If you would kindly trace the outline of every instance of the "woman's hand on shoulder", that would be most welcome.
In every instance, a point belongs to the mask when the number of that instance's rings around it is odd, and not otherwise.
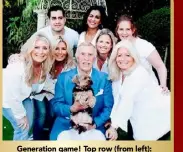
[[[23,55],[21,54],[16,53],[14,54],[13,54],[9,57],[8,62],[8,64],[11,64],[19,62],[23,62],[25,59]]]

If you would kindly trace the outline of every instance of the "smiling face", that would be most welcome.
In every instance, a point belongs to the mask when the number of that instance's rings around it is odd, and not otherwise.
[[[66,18],[64,16],[62,11],[58,10],[59,11],[51,11],[50,16],[50,20],[49,18],[50,22],[50,25],[53,31],[56,32],[60,32],[64,29],[65,21],[66,23]]]
[[[99,11],[97,10],[92,10],[89,15],[87,19],[87,24],[89,28],[98,28],[99,24],[101,24],[101,15]]]
[[[93,46],[80,46],[78,51],[79,51],[78,54],[77,58],[78,66],[79,70],[85,73],[89,73],[91,71],[92,67],[95,57],[95,51]]]
[[[134,32],[134,29],[132,29],[132,26],[130,21],[122,21],[118,24],[117,33],[117,34],[121,41],[122,40],[126,40],[131,38]]]
[[[32,55],[33,62],[40,63],[44,62],[47,58],[49,54],[49,45],[46,41],[38,39],[39,40],[36,40],[34,48],[32,52],[31,53],[31,57]]]
[[[96,45],[97,50],[99,54],[103,55],[107,54],[108,55],[112,48],[112,41],[109,35],[105,34],[107,35],[101,35],[98,39]]]
[[[122,71],[128,70],[134,63],[134,58],[130,55],[128,50],[125,48],[119,48],[117,54],[116,58],[116,62],[118,66],[121,70]]]
[[[56,61],[64,61],[66,58],[68,54],[67,51],[67,47],[65,43],[65,42],[62,41],[58,43],[54,51],[53,52],[53,57],[54,57]]]

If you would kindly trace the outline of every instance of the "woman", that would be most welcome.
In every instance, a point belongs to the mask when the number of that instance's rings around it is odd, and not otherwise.
[[[63,72],[67,71],[73,68],[75,68],[75,63],[70,52],[67,42],[61,38],[59,38],[55,41],[53,41],[52,61],[53,62],[52,67],[50,71],[49,77],[47,79],[44,87],[42,92],[44,93],[39,95],[43,97],[46,96],[48,100],[51,100],[53,98],[54,92],[55,84],[57,80],[58,75]]]
[[[136,140],[157,140],[164,135],[170,131],[170,98],[169,94],[163,94],[162,90],[156,82],[151,79],[153,79],[146,69],[140,64],[139,58],[136,50],[132,41],[126,40],[118,43],[115,47],[111,55],[109,63],[109,77],[113,82],[113,86],[114,104],[111,115],[112,125],[114,129],[119,127],[123,130],[127,132],[127,123],[129,119],[131,123],[133,130],[133,138]],[[109,131],[106,132],[107,136],[109,136]]]
[[[37,115],[42,118],[42,122],[39,126],[40,130],[36,129],[40,132],[42,132],[44,127],[46,126],[46,129],[48,126],[49,132],[51,128],[54,121],[54,115],[50,104],[50,100],[53,98],[54,94],[55,84],[57,80],[58,75],[62,72],[67,71],[75,67],[75,64],[73,60],[67,44],[62,38],[58,38],[57,40],[53,41],[52,61],[53,62],[52,67],[48,76],[45,82],[45,84],[42,91],[41,92],[37,94],[35,98],[40,101],[45,101],[40,103],[41,104],[39,108],[39,106],[37,106]],[[44,140],[44,135],[43,137],[40,133],[38,137],[35,139],[40,140]]]
[[[87,11],[84,17],[83,22],[83,31],[85,31],[81,33],[79,38],[78,45],[78,46],[83,42],[90,42],[95,46],[97,36],[98,36],[100,32],[100,28],[101,30],[105,24],[106,20],[106,16],[105,9],[101,6],[91,6]]]
[[[143,64],[143,65],[149,72],[157,83],[158,83],[158,81],[152,69],[152,65],[156,70],[160,81],[160,85],[164,93],[165,91],[165,94],[168,90],[166,80],[167,82],[167,70],[159,54],[154,46],[149,42],[143,39],[139,38],[137,34],[137,30],[133,20],[130,16],[126,15],[121,15],[123,16],[120,16],[117,22],[116,31],[116,36],[117,36],[119,40],[133,39],[135,41],[134,43],[137,50],[140,56],[141,63]]]
[[[43,34],[39,33],[40,34],[35,35],[34,39],[32,39],[32,43],[29,44],[33,45],[29,47],[28,51],[24,54],[20,56],[21,60],[13,63],[10,62],[4,70],[3,68],[3,115],[9,120],[13,127],[14,131],[13,140],[28,140],[29,136],[29,132],[31,128],[33,120],[34,111],[32,98],[34,98],[34,95],[42,90],[48,73],[50,69],[51,62],[50,57],[51,52],[50,49],[50,43],[48,39]],[[33,129],[33,135],[34,135],[37,127],[35,123]]]
[[[97,57],[94,63],[93,67],[99,70],[100,71],[107,73],[108,73],[108,61],[112,50],[115,45],[116,41],[116,39],[112,32],[108,29],[102,29],[99,35],[96,40]]]

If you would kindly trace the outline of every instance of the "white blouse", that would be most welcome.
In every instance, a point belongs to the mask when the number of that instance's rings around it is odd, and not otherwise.
[[[132,125],[134,136],[133,134],[135,140],[156,140],[161,137],[169,131],[170,131],[170,116],[171,112],[170,107],[170,95],[164,95],[161,93],[161,89],[158,85],[152,78],[143,66],[138,66],[132,73],[126,76],[121,86],[121,80],[113,82],[114,107],[113,107],[111,115],[112,123],[113,127],[119,127],[123,129],[123,130],[127,132],[127,122],[129,118]]]
[[[152,77],[154,81],[158,83],[158,81],[157,77],[156,77],[154,72],[152,68],[152,66],[148,61],[147,59],[152,52],[156,50],[156,48],[152,45],[153,44],[145,40],[138,37],[137,37],[135,42],[135,46],[140,57],[141,64],[142,64]]]
[[[87,41],[85,40],[86,32],[85,31],[81,33],[79,37],[78,46],[82,43]],[[98,30],[91,42],[95,47],[96,45],[96,40],[99,35],[101,31],[102,30]]]

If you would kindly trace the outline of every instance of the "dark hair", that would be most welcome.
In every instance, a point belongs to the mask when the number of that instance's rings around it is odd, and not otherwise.
[[[131,24],[131,29],[134,31],[133,36],[136,37],[137,37],[138,34],[137,29],[132,17],[128,15],[124,14],[126,15],[122,15],[118,18],[115,31],[116,36],[119,38],[117,31],[119,27],[119,24],[123,21],[129,21]]]
[[[105,10],[106,9],[102,6],[94,5],[95,6],[91,6],[86,12],[83,18],[83,31],[87,31],[88,25],[85,23],[87,23],[87,19],[89,15],[91,12],[91,11],[96,10],[98,10],[100,12],[101,16],[101,24],[99,25],[99,29],[103,29],[101,28],[106,27],[107,22],[106,19],[107,21],[107,16]]]
[[[64,17],[65,17],[65,13],[64,9],[60,6],[58,5],[54,5],[56,6],[51,6],[48,11],[47,15],[50,19],[51,12],[54,11],[62,11]]]

